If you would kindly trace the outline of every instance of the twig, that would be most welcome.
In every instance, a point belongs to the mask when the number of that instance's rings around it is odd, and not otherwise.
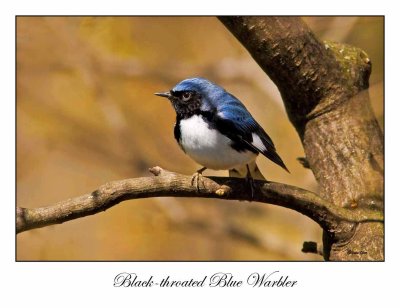
[[[308,161],[305,157],[298,157],[297,159],[302,166],[307,169],[311,169],[310,166],[310,165]]]
[[[323,254],[323,247],[322,243],[318,243],[311,241],[306,241],[308,242],[304,242],[303,245],[302,252],[305,253],[312,253],[317,254],[322,256]]]

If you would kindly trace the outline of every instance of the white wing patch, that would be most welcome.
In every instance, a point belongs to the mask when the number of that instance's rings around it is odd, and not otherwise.
[[[256,133],[252,133],[252,139],[253,137],[252,146],[253,144],[256,148],[262,152],[266,151],[267,150],[265,146],[260,138]]]
[[[226,118],[224,113],[220,111],[220,112],[217,113],[217,116],[223,119],[227,119]]]

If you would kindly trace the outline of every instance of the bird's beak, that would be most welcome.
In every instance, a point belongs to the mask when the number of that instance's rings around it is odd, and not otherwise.
[[[154,93],[154,95],[162,97],[170,98],[171,97],[171,93],[169,92],[162,92],[158,93]]]

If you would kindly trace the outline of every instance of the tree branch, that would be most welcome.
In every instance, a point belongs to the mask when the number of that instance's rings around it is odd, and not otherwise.
[[[149,169],[156,176],[122,180],[106,183],[90,194],[62,201],[50,206],[32,209],[17,207],[16,224],[17,233],[32,229],[60,223],[101,212],[125,200],[153,197],[193,197],[214,198],[234,200],[250,200],[250,192],[244,179],[220,177],[204,177],[203,185],[200,185],[199,191],[192,184],[192,177],[166,171],[159,167]],[[255,181],[255,191],[253,201],[275,204],[292,209],[307,216],[315,221],[323,228],[327,230],[337,227],[344,219],[350,223],[355,223],[347,218],[352,217],[359,221],[361,217],[361,221],[382,220],[381,214],[377,212],[364,213],[360,216],[359,209],[337,209],[314,193],[300,188],[284,184],[271,182]]]

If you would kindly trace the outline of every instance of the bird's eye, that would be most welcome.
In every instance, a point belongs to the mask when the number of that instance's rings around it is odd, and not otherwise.
[[[191,92],[184,92],[182,95],[183,102],[184,100],[185,102],[189,100],[191,98],[192,94]]]

